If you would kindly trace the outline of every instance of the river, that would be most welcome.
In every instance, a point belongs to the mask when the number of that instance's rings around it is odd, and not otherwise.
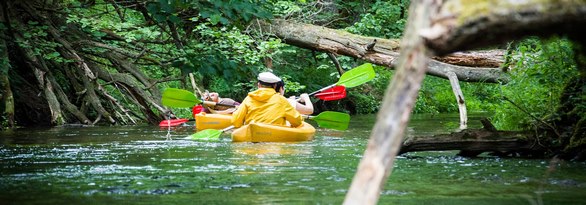
[[[194,132],[193,127],[189,126],[167,129],[151,126],[31,128],[0,132],[0,204],[247,204],[342,204],[368,140],[375,119],[374,115],[352,116],[349,131],[337,131],[318,128],[315,140],[301,143],[232,143],[226,133],[219,142],[201,142],[180,139]],[[456,157],[456,151],[407,153],[397,158],[393,171],[382,192],[378,204],[586,204],[586,164],[581,162],[554,161],[546,159],[536,159],[500,158],[483,155],[479,158]],[[458,115],[414,115],[409,125],[408,135],[426,135],[450,132],[458,129]],[[481,127],[477,117],[471,115],[469,128]]]

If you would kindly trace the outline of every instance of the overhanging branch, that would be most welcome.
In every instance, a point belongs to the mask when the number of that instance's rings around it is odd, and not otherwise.
[[[390,68],[394,67],[399,54],[400,45],[399,40],[393,40],[356,35],[344,31],[308,24],[297,23],[279,19],[270,23],[262,21],[253,24],[260,27],[263,33],[271,34],[281,39],[286,43],[295,46],[303,48],[353,57]],[[452,72],[456,74],[461,81],[474,82],[487,82],[494,83],[498,82],[505,83],[509,80],[506,74],[496,65],[500,65],[503,61],[502,59],[488,58],[476,55],[477,59],[469,61],[465,66],[461,66],[444,63],[436,60],[431,60],[426,74],[448,79],[447,73]],[[466,56],[472,55],[468,51],[464,56],[461,52],[452,56],[460,56],[460,58],[471,58]],[[482,66],[476,66],[475,62]],[[493,67],[484,67],[488,65]],[[436,58],[440,60],[444,58]]]

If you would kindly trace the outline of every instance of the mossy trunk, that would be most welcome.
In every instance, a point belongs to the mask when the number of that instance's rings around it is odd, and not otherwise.
[[[14,117],[14,100],[13,93],[10,87],[10,82],[8,78],[8,72],[10,68],[9,60],[8,56],[8,52],[5,39],[7,39],[7,29],[0,29],[0,97],[3,107],[0,109],[5,117],[4,119],[0,120],[0,128],[7,127],[11,128],[15,126]],[[0,7],[0,24],[2,28],[6,28],[7,22],[6,15],[5,6]],[[6,2],[1,2],[0,5],[6,5]]]
[[[551,124],[554,124],[560,136],[555,135],[550,131],[546,129],[555,142],[558,142],[562,149],[561,154],[562,158],[579,160],[583,161],[586,160],[586,46],[585,41],[581,39],[577,39],[574,45],[575,61],[580,74],[574,77],[566,86],[560,99],[560,106],[558,109],[559,117],[551,120]]]

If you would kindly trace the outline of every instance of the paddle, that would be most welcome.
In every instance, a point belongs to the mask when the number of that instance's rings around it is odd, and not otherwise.
[[[168,127],[177,126],[189,121],[194,121],[194,119],[188,119],[181,118],[177,119],[174,119],[164,120],[159,123],[159,126],[162,127]],[[203,101],[202,103],[209,106],[217,106],[236,107],[235,105],[231,105],[227,104],[217,103],[210,101]],[[200,105],[198,105],[193,108],[194,115],[199,113],[203,111],[203,107]]]
[[[193,106],[192,111],[193,115],[195,115],[203,111],[204,111],[204,109],[202,105],[195,105],[197,106]]]
[[[335,86],[340,85],[344,86],[347,88],[355,87],[365,83],[371,80],[375,77],[375,73],[373,69],[372,64],[366,63],[359,66],[344,73],[340,78],[337,83],[327,86],[319,90],[309,94],[310,96],[315,94],[331,88]]]
[[[338,130],[347,130],[350,119],[350,115],[346,113],[337,112],[331,111],[325,111],[315,116],[307,116],[307,118],[315,121],[320,127]]]
[[[196,97],[192,92],[186,90],[173,88],[166,88],[162,95],[162,104],[166,106],[183,108],[188,108],[192,107],[197,104],[201,103],[201,100]]]
[[[189,121],[193,121],[195,119],[170,119],[168,120],[164,120],[160,122],[159,126],[162,127],[166,127],[177,126]]]
[[[214,106],[219,105],[217,106],[236,107],[233,105],[227,104],[217,103],[210,101],[203,101],[199,99],[191,92],[186,90],[174,88],[167,88],[163,93],[162,97],[162,101],[163,105],[171,107],[185,108],[189,108],[201,103],[210,106]],[[202,107],[196,107],[197,108],[193,108],[193,111],[200,113],[203,109]]]
[[[208,141],[214,141],[218,140],[222,133],[229,130],[234,128],[234,126],[230,126],[221,130],[211,129],[206,129],[193,134],[183,139],[199,140]]]
[[[316,97],[322,100],[327,101],[338,100],[343,98],[346,97],[346,91],[345,87],[340,85],[341,86],[335,86],[329,89],[327,89],[321,92],[314,95]]]

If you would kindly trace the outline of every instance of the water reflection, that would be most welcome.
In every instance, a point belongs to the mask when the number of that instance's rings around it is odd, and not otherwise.
[[[302,158],[313,155],[313,147],[305,143],[232,143],[230,147],[232,154],[230,163],[237,165],[242,166],[241,174],[277,173],[275,168],[284,167],[295,167],[299,164],[307,163],[302,160]]]
[[[307,155],[312,153],[312,146],[306,146],[302,143],[235,143],[230,146],[234,154],[239,155],[248,155],[252,157],[263,158],[269,155],[290,155],[303,154]]]

